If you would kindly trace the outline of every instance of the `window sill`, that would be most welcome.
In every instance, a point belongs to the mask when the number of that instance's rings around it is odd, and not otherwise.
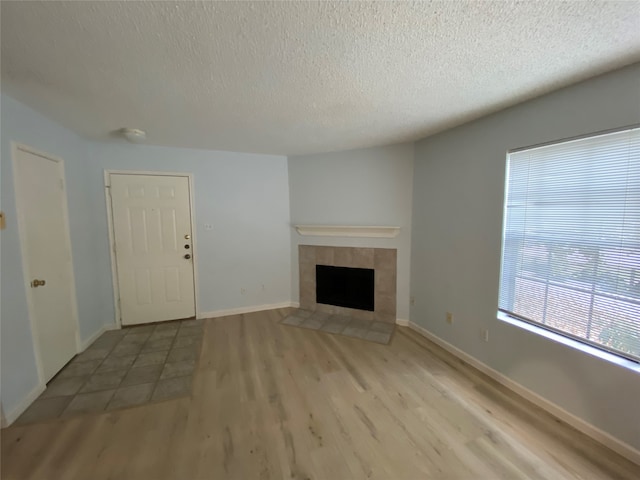
[[[503,321],[517,327],[528,331],[569,347],[583,352],[640,374],[640,364],[627,359],[602,350],[550,331],[536,326],[527,322],[522,321],[509,316],[502,312],[497,312],[497,319]]]

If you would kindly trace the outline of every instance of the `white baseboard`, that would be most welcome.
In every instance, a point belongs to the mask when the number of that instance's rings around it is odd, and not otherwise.
[[[6,413],[5,418],[5,424],[7,424],[2,427],[11,425],[39,396],[46,389],[46,384],[42,383],[37,385],[34,389],[25,396],[20,403],[9,412]]]
[[[46,388],[46,384],[39,384],[27,395],[22,400],[19,405],[15,407],[12,411],[7,413],[4,417],[2,427],[5,427],[10,425],[31,405]],[[105,325],[88,338],[83,341],[80,341],[78,345],[79,349],[77,353],[79,354],[85,350],[98,338],[106,331],[120,328],[116,325]]]
[[[410,321],[406,319],[403,319],[397,318],[395,323],[400,326],[410,326]]]
[[[451,344],[440,338],[414,322],[398,319],[396,323],[401,326],[406,321],[410,328],[482,372],[519,395],[602,444],[633,462],[640,465],[640,451],[580,418],[520,384]]]
[[[212,318],[216,318],[226,316],[236,315],[261,311],[292,307],[299,307],[299,303],[295,302],[281,302],[283,303],[258,305],[254,306],[241,307],[232,309],[221,310],[210,312],[201,312],[197,314],[197,319]]]

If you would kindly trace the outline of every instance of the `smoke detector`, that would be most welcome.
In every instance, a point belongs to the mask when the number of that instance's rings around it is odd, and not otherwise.
[[[140,143],[146,139],[146,133],[144,130],[132,128],[122,128],[121,131],[122,135],[131,143]]]

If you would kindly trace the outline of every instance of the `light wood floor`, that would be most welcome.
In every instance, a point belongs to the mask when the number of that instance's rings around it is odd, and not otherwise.
[[[640,478],[640,468],[558,421],[462,363],[417,334],[405,328],[399,328],[389,346],[277,324],[287,309],[208,320],[192,397],[103,414],[95,414],[2,430],[2,479],[119,479],[153,480],[306,478],[321,479],[483,479]]]

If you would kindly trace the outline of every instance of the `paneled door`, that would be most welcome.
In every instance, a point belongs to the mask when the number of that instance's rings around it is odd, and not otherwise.
[[[189,178],[184,176],[122,174],[111,173],[110,178],[110,192],[113,220],[113,228],[121,320],[123,325],[131,325],[186,318],[195,316],[195,297],[190,192]]]
[[[64,169],[62,160],[34,152],[22,146],[15,146],[14,157],[16,196],[20,225],[20,234],[28,301],[38,359],[43,379],[47,383],[77,352],[76,338],[77,320],[75,290],[64,178]]]

